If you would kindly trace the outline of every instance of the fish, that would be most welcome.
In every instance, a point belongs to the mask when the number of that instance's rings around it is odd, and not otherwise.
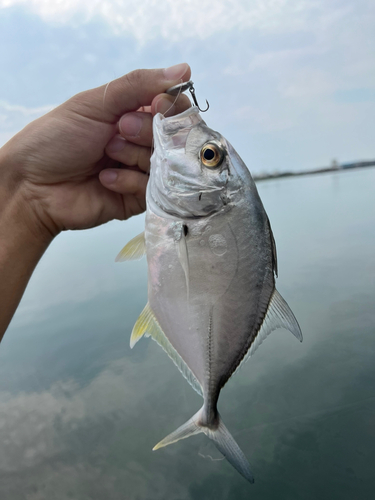
[[[252,484],[254,479],[248,460],[224,424],[217,407],[220,391],[231,377],[274,329],[283,328],[289,330],[298,340],[302,341],[301,329],[289,306],[276,289],[277,265],[276,247],[270,223],[249,170],[230,143],[219,133],[209,128],[202,118],[197,107],[193,106],[180,114],[168,118],[158,113],[153,120],[154,151],[151,158],[150,175],[147,187],[145,231],[131,240],[117,256],[116,261],[137,259],[146,254],[148,266],[148,302],[138,319],[131,334],[130,345],[132,349],[143,336],[151,336],[165,351],[189,383],[203,398],[203,405],[189,420],[158,443],[153,451],[199,433],[207,435],[233,467]]]

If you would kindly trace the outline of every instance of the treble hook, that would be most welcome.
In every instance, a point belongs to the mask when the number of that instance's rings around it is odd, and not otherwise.
[[[193,83],[190,79],[190,81],[179,84],[170,88],[165,92],[170,95],[177,96],[181,93],[187,91],[185,90],[189,90],[191,94],[194,104],[201,112],[206,112],[209,108],[209,104],[207,100],[206,99],[207,107],[207,108],[203,110],[199,107],[195,93],[195,89],[194,88]]]
[[[189,89],[190,92],[195,105],[201,112],[206,112],[209,108],[209,104],[207,100],[206,98],[206,100],[207,108],[203,110],[204,109],[201,109],[197,101],[196,95],[195,94],[195,90],[193,84],[193,82],[191,82],[191,85]]]

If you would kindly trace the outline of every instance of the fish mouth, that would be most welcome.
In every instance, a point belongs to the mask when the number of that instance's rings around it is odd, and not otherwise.
[[[165,117],[160,113],[154,116],[153,125],[154,147],[155,151],[159,149],[163,150],[178,149],[185,148],[188,136],[193,127],[202,122],[204,123],[199,113],[199,109],[195,106],[194,106],[181,113],[170,117]]]

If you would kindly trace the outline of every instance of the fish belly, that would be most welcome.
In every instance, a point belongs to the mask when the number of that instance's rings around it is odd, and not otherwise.
[[[240,363],[254,339],[264,317],[274,286],[270,240],[266,217],[253,217],[250,204],[244,204],[240,207],[234,207],[228,212],[201,219],[180,221],[157,216],[149,210],[146,219],[146,240],[149,276],[149,304],[166,336],[201,384],[204,394],[215,403],[220,390]],[[186,227],[186,256],[181,256],[179,249],[180,241],[176,229],[182,225]]]

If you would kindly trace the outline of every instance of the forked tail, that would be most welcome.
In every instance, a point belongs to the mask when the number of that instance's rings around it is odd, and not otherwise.
[[[244,454],[224,424],[219,414],[217,414],[217,421],[215,427],[210,428],[201,424],[203,408],[201,408],[194,416],[176,430],[170,434],[156,445],[152,450],[156,450],[181,440],[202,432],[212,439],[218,449],[237,471],[245,477],[249,482],[254,483],[254,478],[247,460]]]

